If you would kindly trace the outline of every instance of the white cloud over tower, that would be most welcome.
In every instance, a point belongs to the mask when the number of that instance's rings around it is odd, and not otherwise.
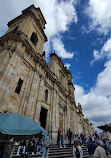
[[[21,14],[21,11],[33,4],[36,6],[34,7],[40,7],[41,11],[42,11],[45,18],[47,22],[45,31],[48,38],[48,42],[45,44],[45,48],[48,52],[52,50],[56,52],[57,51],[58,53],[58,48],[60,52],[57,54],[62,58],[73,58],[74,52],[69,52],[67,53],[68,50],[66,50],[62,41],[59,35],[61,34],[59,33],[63,33],[68,30],[68,28],[71,22],[75,22],[76,23],[78,19],[77,20],[77,16],[75,8],[76,0],[60,1],[59,2],[56,0],[49,0],[46,2],[43,1],[45,0],[27,0],[21,1],[23,0],[16,1],[12,0],[6,1],[8,0],[1,0],[0,11],[0,15],[2,15],[0,19],[0,26],[1,30],[0,35],[1,36],[5,33],[7,29],[6,25],[8,22],[9,21]],[[59,48],[53,47],[56,45],[52,42],[55,41],[57,46],[59,45],[60,46]],[[5,11],[4,9],[5,7]]]

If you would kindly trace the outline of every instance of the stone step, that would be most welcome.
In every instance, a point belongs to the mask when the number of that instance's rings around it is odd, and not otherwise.
[[[49,148],[50,152],[60,152],[63,151],[61,152],[66,151],[72,151],[73,149],[74,148],[69,148],[65,147],[67,148]],[[83,149],[82,147],[83,152],[87,152],[88,151],[87,148],[85,148]],[[15,148],[17,149],[14,149],[13,153],[14,151],[14,153],[17,152],[18,148]]]
[[[61,148],[57,147],[59,148],[55,147],[57,148],[53,148],[49,147],[50,151],[56,151],[69,150],[73,150],[73,147],[69,148],[71,147]],[[83,151],[87,151],[87,148],[82,148]],[[14,151],[17,151],[18,150],[18,146],[17,148],[14,148]]]
[[[56,155],[58,154],[52,155],[48,154],[50,155],[47,157],[52,158],[61,158],[59,157],[69,158],[73,157],[73,154],[72,153],[68,154],[63,153],[61,154],[60,154]],[[36,158],[34,157],[41,158],[42,158],[42,154],[40,155],[35,155],[37,154],[31,155],[33,154],[30,155],[29,153],[28,158],[30,157],[33,158],[33,157]],[[83,158],[90,158],[89,154],[85,154],[84,156],[83,154]],[[20,155],[13,155],[12,158],[20,158]]]
[[[59,145],[55,144],[51,144],[49,147],[49,158],[71,158],[72,157],[73,158],[73,145],[69,146],[70,145],[66,144],[66,148],[60,148]],[[82,146],[83,154],[83,158],[89,158],[90,157],[86,146]],[[17,156],[17,154],[18,146],[16,145],[14,145],[13,153],[12,158],[19,158],[21,154],[21,152],[19,156]],[[36,155],[36,154],[35,152],[33,156],[31,152],[29,152],[28,155],[29,157],[34,158],[32,157],[36,158],[34,157],[41,158],[42,157],[42,153],[41,155]]]
[[[73,155],[72,154],[68,155],[61,154],[63,155],[57,155],[51,156],[53,155],[49,156],[51,155],[47,156],[50,158],[73,158]],[[28,155],[28,158],[42,158],[42,155]],[[13,154],[12,158],[20,158],[20,156],[14,155]],[[88,155],[83,155],[83,158],[90,158],[90,156]]]
[[[60,148],[60,146],[56,144],[54,145],[55,144],[49,146],[50,150],[52,148]],[[73,148],[73,145],[69,146],[68,144],[64,145],[68,148]],[[81,147],[83,148],[81,149],[87,148],[87,146],[85,145]],[[18,145],[14,145],[15,150],[17,147],[18,149]],[[62,146],[63,148],[63,145]]]

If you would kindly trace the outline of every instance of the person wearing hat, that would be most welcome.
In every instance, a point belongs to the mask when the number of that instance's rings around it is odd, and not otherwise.
[[[106,158],[106,152],[104,148],[102,147],[101,146],[100,142],[98,141],[97,140],[96,145],[97,147],[94,153],[94,158]]]

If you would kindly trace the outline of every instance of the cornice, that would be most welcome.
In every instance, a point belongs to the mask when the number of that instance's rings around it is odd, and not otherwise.
[[[9,22],[8,21],[8,25],[7,23],[8,27],[10,27],[10,25],[17,21],[21,18],[23,18],[30,15],[30,17],[31,15],[38,26],[42,33],[45,38],[45,42],[48,40],[46,35],[45,34],[44,30],[43,30],[39,21],[39,19],[37,19],[34,13],[30,10],[28,12],[24,12],[26,13],[20,15],[14,19]]]
[[[76,112],[81,116],[82,115],[83,116],[85,115],[81,112]]]
[[[24,13],[28,11],[29,11],[30,8],[33,8],[38,11],[38,9],[46,25],[46,21],[42,13],[40,8],[39,7],[37,8],[33,5],[30,6],[22,11],[22,13]]]

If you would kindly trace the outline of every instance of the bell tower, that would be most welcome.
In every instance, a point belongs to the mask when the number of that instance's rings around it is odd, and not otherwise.
[[[32,100],[36,101],[38,86],[39,81],[40,83],[40,71],[42,71],[41,67],[44,63],[44,59],[42,55],[43,46],[44,44],[47,40],[47,38],[44,32],[46,22],[40,8],[36,8],[34,7],[36,6],[32,5],[31,6],[22,11],[22,14],[9,22],[8,25],[8,29],[4,36],[3,35],[0,39],[0,111],[8,111],[26,115],[32,117],[30,118],[35,119],[37,115],[36,114],[36,102],[31,103],[32,96],[34,99]]]
[[[27,41],[30,45],[36,52],[41,54],[42,55],[43,46],[44,44],[47,40],[47,38],[44,32],[46,22],[42,13],[40,9],[41,8],[35,8],[34,5],[31,5],[31,6],[22,11],[22,14],[9,22],[8,25],[9,28],[7,32],[5,33],[8,34],[10,32],[15,31],[15,32],[19,31],[19,33],[24,34],[25,37]]]

